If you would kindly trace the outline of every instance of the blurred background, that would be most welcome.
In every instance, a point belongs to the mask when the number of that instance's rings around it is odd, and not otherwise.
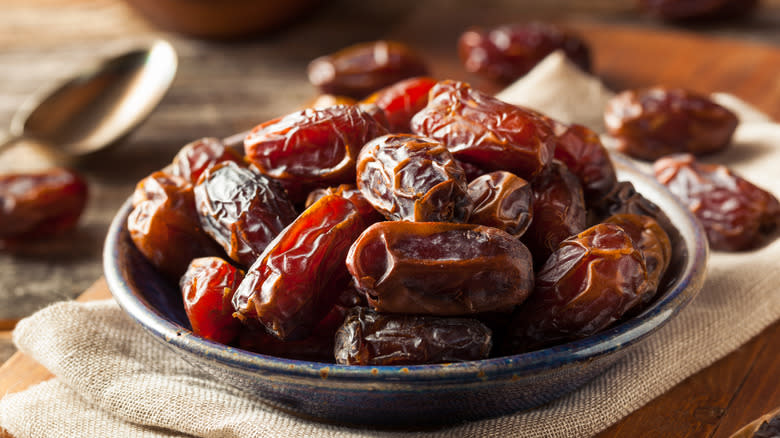
[[[634,0],[493,0],[489,1],[403,0],[379,2],[360,0],[277,0],[4,0],[0,14],[0,129],[4,129],[21,103],[40,87],[78,70],[83,64],[158,36],[169,40],[179,54],[179,69],[171,89],[150,119],[115,148],[70,164],[87,176],[91,191],[87,210],[75,232],[57,239],[30,243],[21,248],[0,251],[0,330],[9,330],[15,320],[53,301],[75,297],[102,275],[100,255],[108,223],[140,179],[169,162],[180,146],[204,136],[223,137],[246,130],[257,124],[300,107],[318,93],[306,78],[306,66],[312,59],[360,41],[395,39],[411,45],[429,60],[435,78],[473,79],[461,69],[455,46],[459,35],[471,25],[493,25],[536,20],[590,26],[620,26],[643,30],[692,33],[701,38],[729,38],[751,44],[780,46],[780,0],[762,0],[753,12],[744,16],[733,13],[714,21],[670,21],[642,12]],[[31,144],[22,144],[0,155],[0,172],[46,167],[57,161]],[[8,333],[0,334],[0,363],[13,352]],[[638,48],[625,62],[645,56]],[[607,84],[619,89],[621,83],[606,77]],[[748,72],[761,64],[743,66]],[[600,71],[598,57],[594,72]]]

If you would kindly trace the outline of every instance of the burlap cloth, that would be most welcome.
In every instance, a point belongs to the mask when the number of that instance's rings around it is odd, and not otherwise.
[[[319,423],[283,413],[197,372],[174,353],[151,338],[110,300],[85,304],[66,302],[55,304],[20,322],[13,335],[17,347],[47,367],[56,378],[0,400],[0,424],[17,438],[32,437],[198,436],[217,437],[302,437],[399,436],[402,432],[363,430]],[[458,425],[433,432],[416,432],[414,436],[451,437],[478,436],[571,437],[593,435],[743,344],[780,317],[780,239],[757,251],[741,253],[712,253],[707,280],[699,296],[685,310],[622,361],[579,390],[540,408],[499,418]],[[604,101],[610,93],[597,82],[554,56],[501,97],[532,106],[566,121],[583,121],[598,129]],[[734,169],[775,194],[780,194],[780,126],[732,97],[718,97],[744,117],[730,152],[712,157],[712,161],[728,162]]]

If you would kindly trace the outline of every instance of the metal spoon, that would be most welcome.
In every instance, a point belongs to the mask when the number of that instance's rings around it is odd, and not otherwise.
[[[143,47],[136,48],[112,58],[99,62],[53,88],[46,89],[33,95],[21,106],[12,119],[9,133],[0,132],[0,153],[21,140],[32,140],[54,149],[67,157],[76,157],[92,153],[113,143],[139,125],[154,109],[165,94],[174,78],[177,66],[177,56],[172,46],[167,41],[157,40]]]

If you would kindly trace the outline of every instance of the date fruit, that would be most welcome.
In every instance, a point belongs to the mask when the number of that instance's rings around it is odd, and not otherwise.
[[[647,303],[655,296],[663,276],[670,264],[672,255],[672,247],[670,238],[657,221],[649,216],[632,214],[619,214],[607,218],[604,223],[619,225],[629,236],[642,253],[647,271],[648,277],[648,286],[646,291],[641,295],[640,299],[643,304]]]
[[[199,257],[218,256],[223,253],[218,246],[201,227],[195,207],[195,197],[192,192],[192,185],[183,178],[158,171],[141,180],[136,187],[133,196],[133,210],[127,218],[127,229],[136,247],[153,266],[176,282],[186,270],[191,260]]]
[[[397,221],[399,222],[380,222],[369,227],[350,248],[346,263],[358,289],[366,294],[369,305],[379,312],[442,315],[462,315],[493,311],[510,312],[517,305],[523,302],[533,287],[533,273],[531,255],[526,247],[517,239],[503,231],[490,227],[464,224]]]
[[[464,171],[454,159],[447,147],[434,140],[409,134],[391,134],[374,139],[367,143],[361,151],[357,161],[357,185],[366,200],[378,211],[390,220],[405,220],[423,222],[447,222],[452,221],[463,222],[468,220],[473,204],[467,193],[467,185]]]
[[[225,146],[220,139],[213,138],[202,138],[186,145],[180,150],[174,158],[170,169],[170,173],[176,176],[183,178],[192,184],[196,184],[202,173],[217,164],[226,161],[231,161],[237,163],[242,163],[242,157],[238,152]]]
[[[244,276],[244,272],[234,267],[224,260],[217,257],[206,257],[192,260],[179,283],[184,303],[184,307],[194,333],[207,339],[224,344],[230,343],[238,334],[241,327],[240,321],[232,316],[233,312],[232,299],[234,293]]]
[[[486,170],[505,170],[529,181],[552,160],[556,141],[551,125],[540,114],[501,101],[474,89],[464,82],[444,81],[434,86],[430,92],[428,105],[412,118],[411,126],[414,133],[434,139],[446,145],[458,160],[472,163]]]
[[[655,178],[663,184],[687,206],[701,222],[705,230],[711,248],[726,251],[739,251],[752,249],[764,243],[766,237],[780,226],[780,203],[775,196],[735,174],[725,166],[700,163],[690,154],[681,154],[662,158],[654,164]]]
[[[659,207],[636,190],[632,183],[628,181],[619,181],[608,194],[588,205],[589,209],[588,216],[588,224],[593,225],[602,222],[607,218],[613,215],[620,214],[633,214],[650,216],[658,222],[671,238],[676,229],[666,215]]]
[[[279,232],[296,218],[297,214],[281,186],[277,183],[254,171],[230,161],[218,164],[206,171],[194,189],[195,200],[201,226],[225,251],[230,258],[243,266],[250,266]]]
[[[348,309],[337,305],[319,322],[314,327],[311,335],[301,340],[287,341],[280,340],[263,329],[244,328],[239,336],[239,348],[262,354],[298,360],[334,363],[334,340],[336,332],[345,320]]]
[[[308,77],[310,82],[324,93],[342,95],[360,99],[377,90],[406,78],[427,75],[428,69],[422,58],[406,45],[398,42],[381,40],[372,42],[357,44],[338,51],[332,54],[320,57],[312,61],[308,67]]]
[[[318,200],[306,210],[271,242],[249,270],[234,296],[233,303],[239,318],[251,321],[255,320],[264,325],[269,332],[281,340],[299,340],[308,337],[314,327],[336,303],[341,293],[349,282],[349,274],[345,267],[345,259],[350,246],[365,228],[360,212],[351,201],[336,195],[328,195]]]
[[[582,186],[585,200],[587,204],[599,199],[607,194],[617,184],[616,173],[607,151],[600,140],[598,134],[584,126],[575,124],[568,126],[558,125],[561,131],[557,136],[558,143],[554,153],[554,158],[564,163],[567,167],[579,180]]]
[[[391,133],[406,133],[411,132],[410,123],[413,116],[427,105],[429,91],[438,81],[428,77],[417,77],[404,80],[377,91],[362,101],[366,103],[372,103],[382,110],[388,123],[387,127]]]
[[[706,97],[683,89],[671,89],[660,87],[655,88],[625,91],[610,100],[605,111],[605,121],[608,132],[616,138],[618,150],[635,158],[646,160],[655,160],[666,155],[676,153],[691,153],[695,155],[704,155],[722,150],[728,146],[739,121],[735,114]]]
[[[534,23],[505,25],[486,30],[479,28],[472,28],[463,33],[458,42],[458,52],[466,70],[473,73],[478,73],[497,81],[508,83],[526,74],[548,55],[557,50],[563,50],[567,57],[584,71],[589,72],[591,68],[590,50],[587,45],[579,36],[558,27],[548,24],[533,22]]]
[[[0,175],[0,240],[12,241],[41,238],[60,234],[74,228],[86,205],[88,194],[88,187],[85,180],[74,171],[62,168],[53,168],[37,173],[15,173]]]
[[[338,105],[321,109],[306,109],[264,123],[254,128],[244,141],[247,160],[257,167],[260,172],[271,177],[292,182],[317,187],[354,182],[356,157],[366,142],[388,132],[373,117],[354,105]]]
[[[305,205],[307,209],[309,207],[321,198],[328,195],[337,195],[345,198],[351,201],[358,209],[366,224],[371,224],[383,220],[383,216],[378,212],[374,208],[366,199],[357,187],[351,184],[343,184],[336,187],[332,187],[316,189],[309,193]]]
[[[535,288],[526,302],[518,311],[512,322],[505,352],[518,353],[553,343],[592,335],[618,320],[626,312],[639,302],[647,287],[647,270],[641,251],[622,228],[613,224],[598,224],[563,242],[549,258],[537,275]]]
[[[336,363],[347,365],[409,365],[467,361],[487,358],[492,346],[492,338],[490,330],[480,322],[472,319],[403,315],[389,315],[376,313],[364,308],[354,308],[336,334],[334,351]]]
[[[558,161],[553,161],[543,173],[533,180],[531,184],[533,193],[533,220],[522,239],[531,251],[537,266],[541,265],[558,247],[561,242],[585,229],[587,225],[587,214],[581,185],[577,177],[570,172],[565,165]]]
[[[511,173],[503,171],[496,171],[479,177],[470,182],[468,186],[468,195],[474,202],[474,210],[469,221],[470,223],[494,227],[502,230],[518,238],[524,234],[533,219],[533,193],[530,184],[525,180]]]

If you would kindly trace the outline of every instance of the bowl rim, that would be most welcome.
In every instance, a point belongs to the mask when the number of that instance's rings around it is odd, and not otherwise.
[[[667,205],[672,202],[685,219],[684,223],[675,222],[688,254],[678,277],[670,286],[669,290],[650,307],[638,315],[594,335],[543,349],[519,354],[458,363],[414,365],[354,366],[289,359],[255,353],[207,340],[176,324],[135,294],[123,275],[123,269],[119,265],[121,240],[126,228],[127,217],[132,208],[131,196],[118,211],[109,228],[103,251],[104,272],[110,291],[122,309],[153,336],[191,355],[212,360],[224,366],[265,376],[279,375],[320,380],[352,382],[409,382],[435,384],[474,382],[518,377],[549,369],[551,365],[558,367],[589,360],[632,345],[658,329],[678,313],[697,295],[703,284],[709,252],[706,236],[698,220],[663,186],[652,177],[642,172],[625,156],[609,151],[618,173],[628,173],[632,181],[653,186]]]

